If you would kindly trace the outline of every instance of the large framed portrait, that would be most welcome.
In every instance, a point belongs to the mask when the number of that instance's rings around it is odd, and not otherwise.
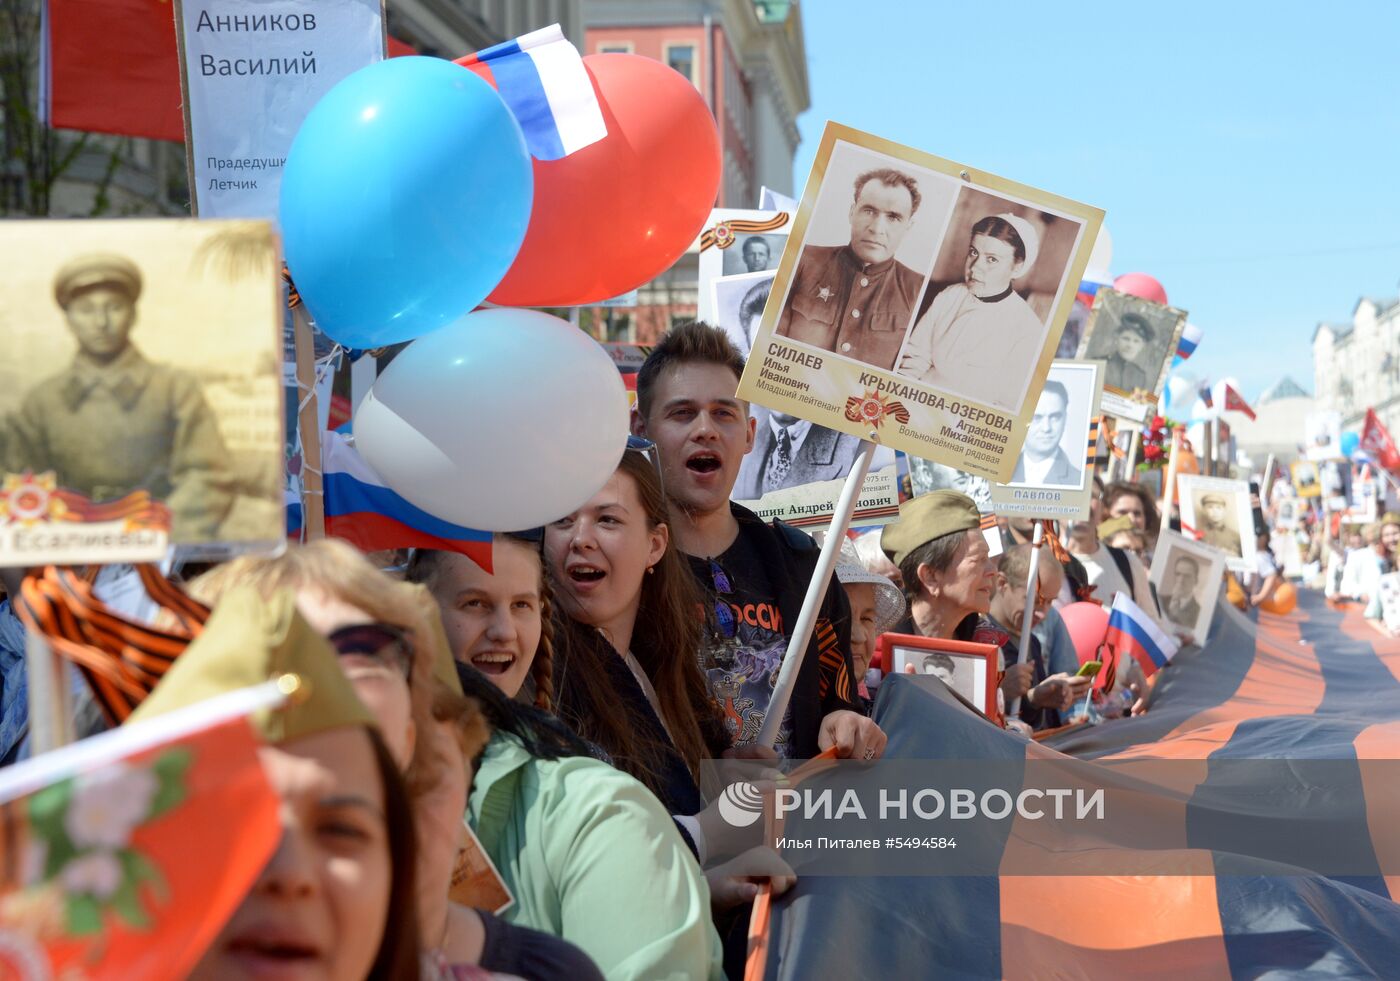
[[[692,247],[699,252],[698,269],[698,319],[713,323],[717,315],[711,285],[722,277],[759,273],[775,273],[786,246],[793,222],[793,212],[738,209],[713,209],[708,223]]]
[[[1102,391],[1103,362],[1088,361],[1055,361],[1038,399],[1011,483],[991,487],[994,509],[1000,514],[1059,520],[1087,520],[1090,515],[1091,483],[1098,439],[1097,419]]]
[[[1187,312],[1108,288],[1098,289],[1079,350],[1078,358],[1105,361],[1103,409],[1105,413],[1138,424],[1144,423],[1151,414],[1161,393],[1186,320]]]
[[[912,635],[885,633],[877,639],[876,665],[887,674],[910,674],[936,679],[989,718],[995,716],[999,650],[995,645],[938,639]]]
[[[1247,482],[1196,475],[1181,475],[1178,480],[1182,527],[1205,545],[1219,550],[1223,553],[1227,567],[1235,571],[1252,572],[1256,569],[1257,548],[1250,491]]]
[[[274,233],[267,221],[163,220],[7,222],[0,237],[0,278],[6,298],[0,320],[6,353],[0,372],[0,566],[156,561],[177,545],[183,558],[224,556],[232,552],[280,547],[285,540],[283,481],[284,449],[280,334],[282,321],[280,261]]]
[[[1219,549],[1207,546],[1177,533],[1165,530],[1159,536],[1150,571],[1150,581],[1155,586],[1161,612],[1176,633],[1190,636],[1194,644],[1201,645],[1205,643],[1223,582],[1225,556]]]
[[[1102,211],[839,125],[827,124],[738,396],[867,439],[991,479],[1008,481],[1102,218]]]

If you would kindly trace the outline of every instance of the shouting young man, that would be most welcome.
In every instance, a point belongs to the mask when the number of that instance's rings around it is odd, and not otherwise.
[[[708,597],[709,643],[703,661],[713,694],[721,707],[736,747],[754,743],[767,716],[772,690],[819,555],[811,537],[779,522],[767,525],[750,511],[729,501],[743,458],[754,446],[755,428],[746,403],[734,397],[745,362],[723,331],[697,322],[675,327],[655,346],[638,373],[634,430],[656,444],[669,503],[672,533]],[[786,758],[808,758],[834,744],[843,758],[874,759],[882,754],[886,739],[879,727],[861,713],[850,657],[848,604],[835,580],[829,585],[775,748]]]

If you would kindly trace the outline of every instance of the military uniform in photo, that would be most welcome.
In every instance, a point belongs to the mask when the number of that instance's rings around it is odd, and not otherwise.
[[[1163,593],[1159,598],[1162,611],[1167,618],[1174,623],[1188,630],[1194,630],[1200,615],[1200,604],[1193,594],[1181,598]]]
[[[1230,527],[1223,519],[1217,522],[1212,522],[1206,513],[1213,504],[1222,511],[1230,506],[1230,501],[1220,493],[1211,492],[1202,497],[1197,512],[1197,516],[1203,541],[1207,544],[1220,549],[1232,556],[1239,557],[1243,555],[1242,541],[1239,531]]]
[[[232,502],[225,472],[225,452],[215,419],[202,394],[199,382],[185,371],[149,361],[126,337],[137,321],[135,305],[141,291],[141,274],[134,264],[119,256],[97,255],[74,260],[58,272],[54,286],[55,297],[80,345],[69,367],[32,387],[11,423],[6,470],[54,471],[59,485],[97,502],[110,501],[143,488],[172,509],[175,541],[213,540]],[[104,312],[91,313],[72,306],[85,299],[107,297]]]
[[[849,245],[837,246],[808,246],[803,250],[775,333],[890,371],[901,346],[924,278],[892,257],[875,263],[863,263]]]

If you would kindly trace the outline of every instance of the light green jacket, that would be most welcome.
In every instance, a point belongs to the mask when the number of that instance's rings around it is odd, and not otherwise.
[[[508,922],[537,929],[568,940],[585,951],[609,979],[722,979],[722,946],[712,923],[707,882],[664,807],[640,782],[600,761],[588,758],[536,760],[510,735],[494,735],[474,777],[468,819],[516,900],[503,915]]]

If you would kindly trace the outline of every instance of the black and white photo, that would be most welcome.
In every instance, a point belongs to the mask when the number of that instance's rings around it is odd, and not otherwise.
[[[986,191],[963,188],[919,306],[919,315],[900,356],[897,372],[939,390],[1018,414],[1032,375],[1044,351],[1050,316],[1055,308],[1081,224]]]
[[[1164,617],[1178,634],[1189,635],[1195,644],[1204,644],[1222,584],[1226,560],[1220,552],[1173,532],[1164,530],[1160,536],[1150,571],[1150,579],[1156,588],[1158,603]]]
[[[896,634],[882,634],[877,642],[878,658],[887,673],[908,674],[937,680],[983,713],[990,715],[995,707],[995,692],[998,650],[994,645],[941,640]]]
[[[787,240],[787,234],[759,233],[738,233],[735,244],[722,251],[722,271],[725,276],[752,272],[775,271]]]
[[[711,282],[713,316],[710,322],[724,330],[743,354],[748,357],[770,293],[775,273],[761,271],[717,278]]]
[[[1078,357],[1105,361],[1105,412],[1140,422],[1146,417],[1152,404],[1161,393],[1186,320],[1187,312],[1107,288],[1097,291]]]
[[[1247,482],[1196,475],[1182,475],[1178,481],[1183,530],[1196,536],[1202,544],[1217,549],[1222,553],[1229,569],[1248,572],[1255,567],[1257,552],[1250,491]]]
[[[774,333],[887,371],[893,368],[914,314],[941,230],[957,189],[931,171],[843,142],[833,152]]]
[[[792,226],[792,212],[745,209],[717,208],[712,210],[706,226],[691,249],[699,253],[697,264],[698,277],[697,318],[714,324],[719,315],[715,305],[714,284],[723,278],[767,272],[771,280],[780,264]]]

